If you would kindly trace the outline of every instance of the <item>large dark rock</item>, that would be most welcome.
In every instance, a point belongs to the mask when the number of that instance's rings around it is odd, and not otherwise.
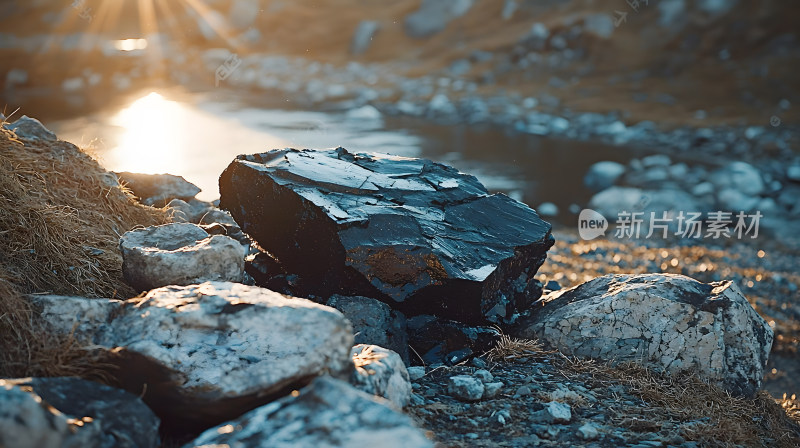
[[[415,354],[411,363],[428,365],[439,364],[454,365],[474,356],[480,356],[494,347],[503,335],[496,328],[488,327],[476,327],[468,326],[458,322],[441,319],[428,315],[422,315],[409,319],[407,326],[409,343]]]
[[[0,380],[0,446],[23,448],[76,447],[99,448],[154,448],[160,446],[158,431],[159,419],[136,395],[105,385],[77,378],[62,377],[58,378],[32,378]]]
[[[343,148],[322,151],[287,149],[237,157],[220,176],[221,208],[227,209],[246,232],[279,261],[282,267],[318,288],[317,295],[325,297],[335,294],[375,297],[410,315],[432,314],[469,323],[490,322],[510,322],[539,297],[538,283],[533,278],[554,241],[549,226],[529,207],[502,194],[491,195],[475,177],[458,172],[454,168],[426,160],[364,154],[351,154]]]

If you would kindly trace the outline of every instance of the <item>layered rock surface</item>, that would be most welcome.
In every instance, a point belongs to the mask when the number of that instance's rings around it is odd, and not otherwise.
[[[160,446],[158,431],[159,419],[138,397],[122,390],[77,378],[35,378],[0,380],[0,446],[19,448],[50,448],[73,447],[100,448],[155,448]]]
[[[541,339],[566,354],[617,361],[634,361],[672,373],[689,370],[737,395],[751,395],[759,390],[773,340],[773,331],[751,306],[736,285],[729,281],[705,284],[685,276],[672,274],[646,274],[642,275],[609,275],[597,278],[573,288],[555,292],[543,297],[530,316],[521,321],[518,333],[524,337]]]
[[[364,154],[352,154],[342,148],[322,151],[287,149],[237,157],[220,176],[221,205],[263,249],[276,257],[286,270],[315,285],[323,298],[337,293],[377,298],[410,315],[435,314],[465,322],[509,322],[538,297],[538,283],[533,277],[553,243],[550,226],[526,205],[500,194],[490,195],[477,178],[428,160]]]
[[[350,349],[353,345],[352,328],[342,314],[335,310],[303,299],[287,297],[262,288],[223,282],[209,282],[185,287],[173,286],[152,290],[143,298],[124,302],[112,301],[102,302],[98,312],[90,315],[77,329],[81,337],[90,337],[95,347],[109,353],[108,362],[118,366],[109,372],[125,389],[142,395],[145,402],[158,412],[167,427],[176,432],[200,430],[236,416],[278,397],[322,374],[346,375],[352,368]],[[45,317],[64,312],[73,318],[81,314],[94,299],[47,296],[36,301]],[[68,333],[71,329],[68,319],[54,320],[54,328]]]
[[[244,270],[244,261],[245,249],[239,242],[225,235],[211,235],[199,226],[187,223],[173,223],[164,225],[132,230],[124,234],[120,239],[120,247],[123,258],[123,272],[126,282],[138,290],[142,291],[169,285],[187,285],[209,281],[241,281]]]
[[[385,401],[370,396],[341,381],[328,377],[320,377],[298,393],[254,410],[224,425],[207,430],[184,448],[199,446],[215,446],[280,448],[299,447],[336,447],[379,446],[385,448],[430,448],[434,446],[413,423],[411,419],[385,405]]]

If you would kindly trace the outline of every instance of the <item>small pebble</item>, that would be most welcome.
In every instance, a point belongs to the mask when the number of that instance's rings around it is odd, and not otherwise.
[[[577,433],[580,438],[584,440],[595,440],[600,435],[596,427],[588,422],[579,427]]]
[[[494,378],[492,374],[488,370],[482,369],[481,369],[474,372],[473,376],[481,380],[484,384],[492,382]]]
[[[419,366],[414,366],[406,368],[411,381],[416,381],[424,377],[425,373],[425,367]]]
[[[479,357],[476,357],[471,360],[472,365],[478,368],[482,369],[487,367],[487,365],[486,361]]]
[[[531,394],[531,390],[530,387],[523,385],[518,388],[515,394],[515,397],[519,397],[529,395]]]

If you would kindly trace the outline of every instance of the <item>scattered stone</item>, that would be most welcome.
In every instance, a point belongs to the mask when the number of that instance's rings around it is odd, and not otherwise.
[[[458,375],[450,377],[448,384],[448,394],[462,401],[477,401],[482,398],[485,388],[483,383],[478,379],[474,377],[466,375]]]
[[[375,35],[380,29],[380,25],[377,21],[365,20],[360,22],[357,26],[352,39],[350,47],[350,53],[354,55],[358,55],[367,51]]]
[[[484,389],[483,398],[493,398],[497,396],[504,385],[504,382],[491,382],[487,383],[484,383]]]
[[[606,275],[572,288],[552,293],[542,298],[540,305],[532,308],[532,314],[521,323],[518,334],[522,337],[541,339],[566,354],[609,360],[637,362],[672,373],[693,370],[702,378],[716,383],[733,394],[749,396],[759,390],[773,339],[773,331],[751,306],[736,285],[729,281],[705,284],[685,276],[670,274],[648,274],[644,275]]]
[[[211,236],[197,225],[185,223],[174,223],[128,231],[119,239],[123,258],[123,272],[126,282],[138,290],[142,291],[169,285],[188,285],[205,281],[241,281],[244,270],[244,249],[239,242],[227,236],[219,235]]]
[[[352,368],[350,349],[353,345],[352,329],[343,315],[335,310],[300,298],[289,298],[265,289],[232,283],[209,282],[185,287],[171,286],[150,291],[143,299],[134,299],[106,325],[110,329],[99,333],[93,343],[115,353],[108,361],[118,367],[109,372],[125,389],[142,395],[144,400],[159,416],[167,427],[188,431],[206,428],[267,402],[323,373],[342,374]]]
[[[0,446],[19,448],[45,448],[76,447],[99,448],[155,448],[161,446],[158,433],[159,420],[147,406],[135,395],[101,384],[76,378],[55,378],[0,379]]]
[[[604,39],[610,38],[615,28],[611,14],[598,13],[589,15],[584,20],[584,29],[588,32]]]
[[[355,368],[350,380],[351,384],[360,390],[370,394],[386,398],[401,409],[408,405],[412,389],[407,371],[403,361],[397,353],[375,345],[358,344],[352,348],[351,355],[355,364]]]
[[[473,4],[474,0],[423,0],[419,9],[405,18],[404,28],[407,35],[414,38],[427,38],[445,29],[448,23],[454,19],[462,16],[467,13]]]
[[[589,203],[589,208],[593,209],[611,221],[616,221],[621,212],[631,212],[644,213],[639,217],[648,223],[652,212],[659,219],[665,212],[669,216],[675,217],[679,212],[696,212],[703,213],[710,209],[708,205],[701,202],[690,194],[680,190],[669,189],[659,190],[646,190],[637,188],[613,186],[598,193],[592,197]],[[647,236],[646,226],[642,226],[642,237]]]
[[[426,370],[424,366],[413,366],[407,368],[407,372],[411,381],[416,381],[424,377],[426,373]]]
[[[376,298],[410,315],[433,313],[467,323],[512,321],[538,297],[540,284],[533,278],[553,241],[549,226],[530,208],[501,194],[490,195],[474,177],[429,160],[349,153],[343,148],[321,151],[288,149],[237,157],[220,177],[221,204],[264,249],[274,255],[286,269],[319,288],[319,296],[327,292]]]
[[[559,208],[554,204],[550,202],[545,202],[541,204],[535,209],[539,215],[549,217],[557,216],[559,213]]]
[[[572,418],[571,408],[568,404],[555,401],[552,401],[545,404],[543,410],[538,411],[535,413],[540,420],[547,423],[554,423],[565,424],[570,422]]]
[[[532,392],[529,386],[525,385],[521,386],[516,390],[515,395],[516,397],[520,397],[530,395]]]
[[[369,105],[365,105],[355,109],[350,110],[345,114],[348,119],[371,122],[380,122],[382,118],[381,112],[373,106]]]
[[[484,384],[492,382],[494,378],[492,374],[488,370],[482,369],[481,369],[474,371],[473,376],[481,380]]]
[[[187,201],[195,197],[202,190],[195,185],[185,180],[183,177],[169,174],[147,174],[124,172],[118,172],[117,175],[122,183],[134,193],[145,205],[164,206],[174,199],[180,199]]]
[[[592,164],[584,178],[584,185],[592,191],[601,191],[613,186],[616,182],[625,172],[625,166],[619,163],[610,161],[603,161]]]
[[[13,123],[3,125],[5,128],[14,132],[18,138],[33,141],[57,141],[57,137],[55,133],[46,128],[39,120],[24,115]]]
[[[588,422],[580,426],[577,431],[577,435],[582,439],[587,441],[596,440],[599,436],[599,432],[595,426]]]
[[[473,366],[478,367],[476,368],[482,369],[486,368],[488,365],[485,360],[479,357],[474,357],[471,362]]]
[[[300,446],[341,448],[357,446],[380,446],[384,448],[433,448],[433,443],[426,438],[422,431],[415,427],[410,418],[384,405],[381,401],[355,389],[344,382],[327,377],[320,377],[294,395],[256,409],[221,426],[209,429],[184,447],[211,446],[254,446],[276,448],[287,448]]]
[[[405,317],[402,313],[393,310],[386,304],[377,300],[359,296],[349,297],[336,295],[327,300],[327,305],[341,311],[351,323],[354,331],[356,344],[372,344],[387,348],[400,355],[402,360],[409,365],[408,342],[406,330],[407,323]]]
[[[792,181],[796,182],[800,182],[800,165],[793,165],[789,167],[788,166],[786,173],[787,178]]]
[[[422,359],[425,364],[430,365],[439,363],[453,365],[452,360],[454,356],[458,362],[463,354],[484,353],[491,349],[502,336],[496,328],[488,327],[471,327],[458,322],[445,320],[423,315],[408,320],[408,330],[409,344]]]
[[[765,189],[765,185],[760,172],[756,168],[749,164],[744,162],[732,162],[725,167],[711,174],[710,180],[716,187],[718,191],[729,189],[734,189],[748,196],[755,196],[763,193]]]

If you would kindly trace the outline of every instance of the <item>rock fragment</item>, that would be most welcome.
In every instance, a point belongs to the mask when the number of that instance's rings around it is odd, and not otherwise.
[[[141,291],[169,285],[186,285],[209,281],[241,281],[244,270],[244,261],[245,249],[239,242],[225,235],[210,236],[207,232],[197,225],[185,223],[174,223],[128,231],[121,237],[120,243],[123,259],[123,274],[127,283]]]
[[[415,427],[411,419],[385,405],[385,400],[377,399],[355,389],[344,382],[328,377],[320,377],[293,395],[256,409],[220,426],[209,429],[184,447],[213,446],[280,448],[317,447],[342,448],[360,446],[379,446],[383,448],[433,448],[433,443],[427,439],[421,430]]]

